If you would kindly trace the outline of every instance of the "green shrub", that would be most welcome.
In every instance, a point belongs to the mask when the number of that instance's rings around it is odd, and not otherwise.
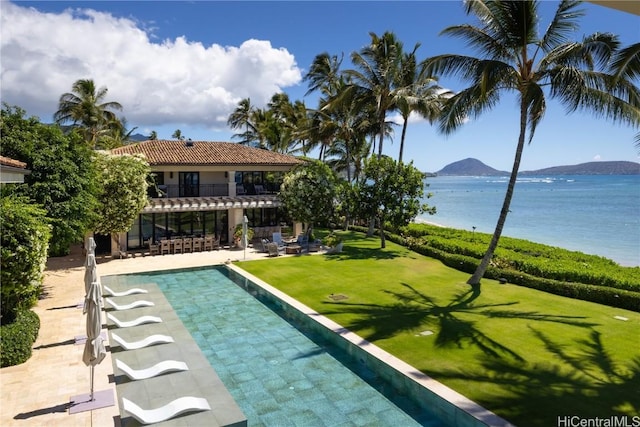
[[[584,254],[513,238],[504,238],[504,245],[499,247],[484,277],[499,280],[503,279],[510,283],[576,299],[584,300],[640,312],[640,268],[622,267],[612,261],[602,257]],[[388,234],[387,238],[395,243],[405,246],[416,252],[439,260],[449,267],[472,274],[475,270],[488,244],[489,235],[420,224],[412,224],[401,229],[401,234]],[[367,232],[364,227],[353,227],[356,231]]]
[[[9,196],[0,198],[0,209],[2,213],[0,217],[1,243],[0,295],[1,317],[2,323],[11,323],[19,310],[31,308],[36,302],[41,292],[43,276],[47,254],[47,248],[51,232],[45,216],[45,211],[30,203],[24,198]]]
[[[40,326],[40,320],[36,313],[30,310],[22,310],[18,312],[14,322],[0,326],[0,367],[14,366],[25,362],[31,357],[33,344],[37,338]]]

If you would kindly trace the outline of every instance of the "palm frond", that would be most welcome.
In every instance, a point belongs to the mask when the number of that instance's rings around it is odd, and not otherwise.
[[[442,112],[439,119],[439,131],[446,135],[451,134],[471,117],[478,117],[485,111],[489,110],[497,104],[500,94],[499,90],[492,90],[488,92],[484,92],[479,85],[473,85],[450,98],[446,101]]]
[[[570,34],[578,29],[579,26],[577,20],[585,14],[583,9],[576,9],[581,2],[577,0],[565,0],[559,4],[555,14],[539,44],[546,53],[559,44],[566,43]]]
[[[640,79],[640,41],[617,51],[611,62],[610,68],[612,73],[615,75],[616,79],[624,78],[631,79]]]
[[[534,135],[537,127],[543,117],[546,110],[546,100],[542,88],[537,84],[529,84],[524,95],[523,101],[526,106],[528,115],[527,119],[529,130],[529,136],[528,143],[531,144]]]
[[[482,29],[469,25],[458,25],[449,27],[443,30],[440,34],[447,35],[459,38],[465,41],[468,46],[480,52],[483,56],[505,58],[511,57],[511,53],[501,41],[496,39]]]

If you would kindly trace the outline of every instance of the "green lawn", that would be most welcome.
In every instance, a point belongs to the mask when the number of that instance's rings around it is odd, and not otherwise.
[[[484,280],[480,289],[474,290],[465,283],[469,275],[444,266],[441,262],[419,255],[389,241],[385,250],[379,249],[379,238],[366,238],[360,233],[345,233],[345,246],[343,254],[288,257],[237,263],[244,269],[480,404],[519,426],[556,426],[558,415],[576,415],[587,418],[622,414],[633,416],[640,415],[640,314],[597,304],[557,296],[526,288]],[[330,294],[343,294],[348,298],[334,302]],[[627,321],[617,320],[614,316],[626,317]],[[433,335],[420,335],[424,331],[432,331]]]

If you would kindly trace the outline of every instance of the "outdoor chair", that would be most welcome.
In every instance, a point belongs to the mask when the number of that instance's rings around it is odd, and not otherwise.
[[[122,400],[124,410],[129,413],[139,422],[144,425],[158,423],[168,420],[184,413],[198,411],[206,411],[211,409],[206,399],[202,398],[188,396],[179,398],[159,408],[147,410],[141,408],[131,401],[123,397]]]
[[[150,255],[158,255],[160,250],[159,245],[157,244],[152,243],[152,241],[149,241],[149,247]]]
[[[277,244],[279,250],[283,251],[284,250],[286,245],[285,244],[282,238],[282,236],[280,232],[275,232],[272,234],[273,240],[273,242]]]
[[[266,245],[267,246],[268,256],[270,257],[275,256],[276,258],[279,254],[279,250],[278,247],[276,243],[271,242]]]
[[[106,285],[103,284],[103,295],[108,296],[118,297],[131,295],[136,294],[144,294],[148,293],[148,291],[144,289],[136,288],[131,288],[124,291],[118,292],[115,291],[110,288]]]
[[[260,195],[265,194],[265,191],[263,185],[254,185],[255,193],[256,195]]]
[[[171,253],[170,242],[171,241],[164,239],[166,240],[161,240],[160,245],[160,254],[163,255],[166,253],[169,254]]]
[[[211,236],[206,236],[204,239],[204,249],[205,251],[212,250],[213,248],[213,237]]]
[[[193,252],[198,252],[202,251],[203,239],[201,238],[194,238],[193,241]]]
[[[142,300],[135,301],[129,304],[123,305],[119,305],[109,298],[105,298],[106,303],[110,305],[117,311],[122,311],[142,307],[147,307],[154,306],[153,302]]]
[[[106,317],[110,320],[119,328],[125,328],[137,326],[144,324],[153,323],[162,323],[162,319],[159,317],[147,315],[139,317],[130,321],[122,321],[118,319],[110,313],[106,313]]]
[[[122,371],[130,380],[142,380],[172,372],[189,370],[187,364],[181,361],[169,360],[162,361],[146,369],[134,369],[129,366],[123,361],[119,359],[116,359],[116,367]]]
[[[134,350],[139,349],[153,345],[160,344],[173,343],[174,339],[170,336],[157,334],[149,336],[141,340],[132,342],[128,342],[123,339],[115,333],[111,333],[112,340],[125,350]]]
[[[174,254],[181,253],[183,252],[182,247],[183,247],[183,243],[182,239],[176,239],[173,243],[173,252]]]
[[[190,238],[184,238],[183,241],[183,253],[187,253],[187,252],[191,253],[192,251],[192,239]]]

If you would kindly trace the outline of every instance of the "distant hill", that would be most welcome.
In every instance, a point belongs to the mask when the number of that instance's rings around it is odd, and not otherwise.
[[[601,161],[599,162],[591,162],[575,165],[558,166],[536,170],[526,171],[519,172],[519,175],[529,176],[536,175],[640,175],[640,163],[625,161]],[[436,173],[439,176],[500,176],[509,175],[510,172],[497,170],[472,157],[449,164]]]
[[[509,175],[509,172],[501,171],[495,169],[474,158],[469,158],[449,164],[436,173],[439,176],[497,176]]]
[[[636,175],[640,174],[640,163],[625,161],[601,161],[599,162],[591,162],[575,165],[551,167],[537,170],[520,172],[521,175]]]

